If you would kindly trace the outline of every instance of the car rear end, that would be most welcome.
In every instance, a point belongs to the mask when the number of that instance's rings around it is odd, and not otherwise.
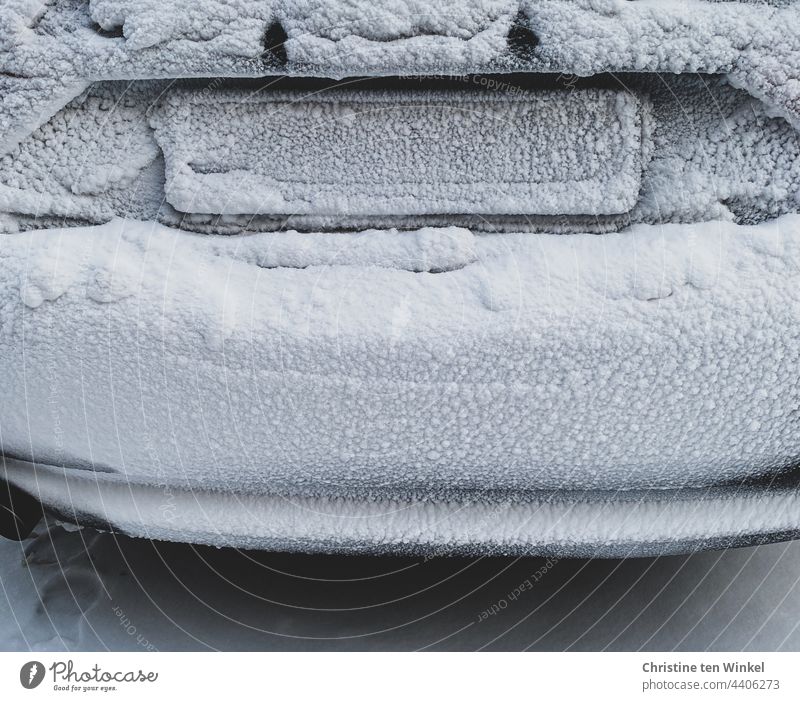
[[[796,466],[800,454],[797,320],[800,253],[800,41],[794,31],[800,10],[795,2],[618,2],[614,0],[456,0],[394,4],[340,0],[203,2],[107,0],[15,3],[0,27],[0,47],[5,48],[0,173],[3,402],[0,421],[10,533],[41,503],[63,520],[152,538],[303,551],[647,554],[795,538],[800,524]]]

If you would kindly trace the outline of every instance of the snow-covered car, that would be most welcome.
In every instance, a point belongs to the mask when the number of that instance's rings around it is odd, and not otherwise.
[[[800,5],[790,0],[436,0],[4,0],[0,21],[0,242],[0,446],[4,455],[3,531],[23,537],[45,508],[63,521],[145,537],[244,547],[310,551],[639,555],[796,538],[800,524],[800,96]]]

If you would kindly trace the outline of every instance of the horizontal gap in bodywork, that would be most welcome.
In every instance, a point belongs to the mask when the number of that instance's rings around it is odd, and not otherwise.
[[[576,232],[598,234],[615,232],[630,224],[630,216],[597,215],[593,216],[534,216],[516,215],[496,216],[437,214],[418,216],[345,217],[274,216],[260,214],[254,215],[229,215],[191,214],[178,212],[165,204],[159,212],[159,221],[168,226],[198,233],[227,235],[294,231],[335,233],[349,233],[372,229],[392,229],[400,231],[414,231],[427,227],[441,228],[458,227],[478,233],[495,234],[513,232],[564,234]]]
[[[556,72],[550,73],[485,73],[458,75],[419,75],[374,77],[360,76],[337,79],[285,76],[273,76],[250,78],[234,77],[192,78],[170,81],[169,84],[206,92],[214,92],[220,90],[240,90],[256,92],[273,90],[310,92],[335,89],[340,90],[353,89],[393,91],[415,89],[445,91],[515,91],[594,89],[627,89],[627,78],[640,75],[635,73],[603,73],[585,77]]]

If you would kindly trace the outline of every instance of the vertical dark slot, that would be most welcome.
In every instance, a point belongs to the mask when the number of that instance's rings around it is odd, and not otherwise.
[[[535,50],[539,43],[539,37],[529,28],[526,15],[522,12],[519,12],[514,20],[507,36],[507,44],[509,51],[513,57],[519,60],[531,60],[534,56]]]
[[[263,55],[271,57],[275,63],[282,66],[288,62],[285,44],[288,37],[280,22],[275,21],[267,29],[264,35],[263,41],[264,51]]]

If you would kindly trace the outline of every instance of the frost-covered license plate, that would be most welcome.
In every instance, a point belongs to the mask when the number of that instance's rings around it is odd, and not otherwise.
[[[152,119],[166,162],[166,199],[177,211],[188,213],[300,215],[398,215],[454,214],[521,215],[613,215],[628,212],[637,201],[643,171],[643,109],[640,99],[630,93],[604,89],[530,91],[402,90],[346,90],[316,92],[245,93],[236,91],[206,94],[185,90],[174,91],[156,109]]]

